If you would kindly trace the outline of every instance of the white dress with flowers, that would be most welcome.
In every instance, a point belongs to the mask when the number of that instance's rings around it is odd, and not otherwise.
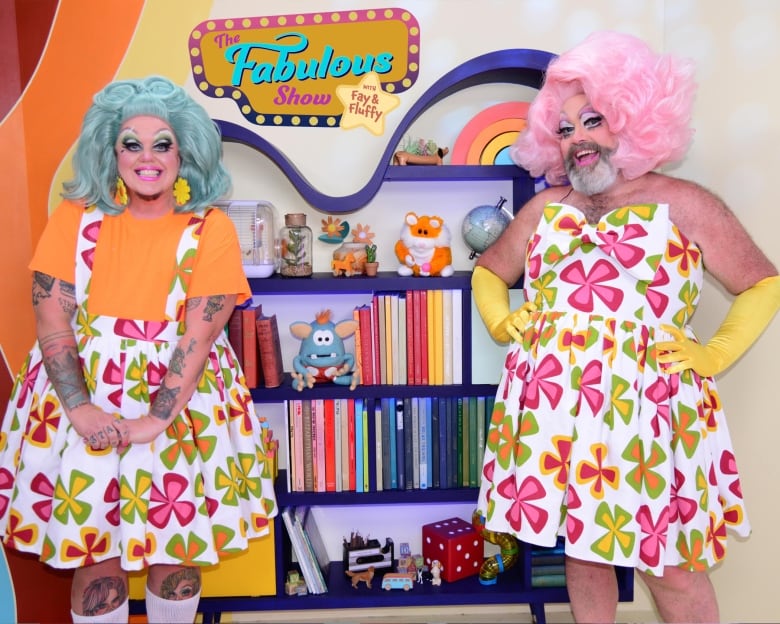
[[[678,326],[693,338],[689,323],[699,298],[703,275],[700,250],[672,224],[666,204],[629,206],[606,214],[596,225],[589,225],[580,210],[563,204],[549,204],[526,250],[525,295],[538,306],[521,341],[508,348],[488,433],[478,506],[488,530],[513,534],[523,541],[543,546],[553,546],[559,534],[565,536],[567,554],[575,558],[630,567],[661,575],[666,565],[701,571],[714,565],[725,556],[727,527],[743,536],[749,533],[734,455],[715,381],[690,371],[668,375],[656,361],[655,342],[674,339],[659,327],[663,324]]]

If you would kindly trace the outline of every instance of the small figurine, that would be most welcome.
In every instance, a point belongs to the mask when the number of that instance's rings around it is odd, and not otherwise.
[[[369,566],[366,570],[358,572],[347,570],[346,572],[347,576],[351,577],[351,586],[356,589],[361,581],[365,583],[366,587],[370,589],[375,570],[373,566]]]
[[[307,588],[304,580],[297,570],[290,570],[287,574],[287,579],[285,583],[285,593],[288,595],[307,595]]]
[[[353,390],[359,382],[359,374],[352,371],[355,361],[354,355],[345,352],[344,339],[353,335],[358,327],[357,321],[350,319],[335,323],[330,320],[331,310],[323,310],[317,314],[314,322],[310,323],[300,321],[290,324],[290,334],[302,341],[299,353],[293,360],[292,383],[293,387],[300,391],[305,387],[312,388],[315,383],[324,382],[332,382],[339,385],[349,385]]]
[[[439,148],[434,141],[430,140],[426,141],[422,139],[414,140],[407,138],[400,151],[395,152],[393,159],[393,163],[397,165],[442,165],[444,156],[448,154],[448,148]]]
[[[439,560],[433,560],[431,563],[431,571],[432,577],[431,584],[437,586],[441,585],[441,574],[443,567]]]
[[[406,214],[400,237],[395,246],[395,252],[400,264],[397,271],[400,276],[438,276],[447,277],[453,274],[450,232],[441,217],[435,216],[419,216],[412,211]]]

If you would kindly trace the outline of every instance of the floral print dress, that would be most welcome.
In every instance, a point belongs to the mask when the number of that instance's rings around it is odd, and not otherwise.
[[[37,343],[27,359],[13,389],[0,434],[0,526],[5,527],[4,542],[15,549],[38,554],[43,562],[55,568],[76,568],[119,556],[125,570],[139,570],[151,564],[210,565],[218,562],[219,556],[247,549],[247,540],[269,533],[269,519],[277,514],[271,471],[254,406],[224,332],[214,344],[196,390],[185,410],[150,444],[132,444],[120,454],[114,449],[91,451],[70,424],[45,371]],[[90,207],[82,218],[77,246],[75,295],[79,306],[74,326],[86,381],[94,403],[127,419],[147,414],[181,334],[187,283],[206,213],[193,214],[181,238],[177,254],[178,268],[167,298],[166,323],[90,315],[88,293],[95,247],[102,221],[102,212]]]
[[[667,204],[633,205],[610,212],[595,225],[589,225],[580,210],[563,204],[548,204],[526,251],[525,296],[538,306],[520,342],[508,348],[489,427],[478,506],[487,529],[511,534],[523,541],[542,546],[554,546],[558,534],[565,536],[567,555],[580,559],[636,568],[660,576],[667,565],[698,571],[711,567],[725,556],[727,527],[745,537],[749,532],[733,450],[715,383],[690,371],[668,375],[656,361],[655,342],[674,339],[659,327],[664,323],[682,328],[693,339],[688,323],[698,303],[703,276],[701,253],[670,221]]]

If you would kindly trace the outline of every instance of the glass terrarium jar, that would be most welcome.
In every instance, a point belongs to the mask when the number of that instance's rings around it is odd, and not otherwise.
[[[306,215],[302,213],[293,213],[284,215],[285,224],[280,233],[280,272],[282,276],[295,277],[304,277],[312,275],[313,270],[312,263],[312,252],[313,234],[311,229],[306,224]]]
[[[238,235],[244,271],[247,277],[269,277],[278,269],[279,263],[276,236],[278,226],[275,207],[270,202],[251,200],[231,200],[216,203],[223,208],[234,223]]]

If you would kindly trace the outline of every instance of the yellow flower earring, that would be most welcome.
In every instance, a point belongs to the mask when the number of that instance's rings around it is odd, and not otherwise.
[[[116,187],[114,199],[115,203],[122,206],[127,206],[128,202],[128,197],[126,185],[121,177],[117,177],[116,183]]]
[[[191,188],[186,178],[179,176],[176,181],[173,187],[173,192],[175,200],[177,206],[182,206],[190,200],[191,196]]]

